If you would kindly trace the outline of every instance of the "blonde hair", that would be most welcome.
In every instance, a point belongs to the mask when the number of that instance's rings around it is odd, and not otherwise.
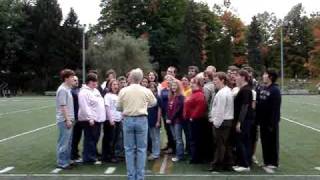
[[[170,83],[169,84],[169,99],[173,97],[174,95],[174,93],[177,95],[181,95],[182,93],[182,91],[179,81],[175,79],[176,80],[174,80]],[[176,92],[174,92],[172,92],[172,88],[173,84],[176,84],[177,88]]]

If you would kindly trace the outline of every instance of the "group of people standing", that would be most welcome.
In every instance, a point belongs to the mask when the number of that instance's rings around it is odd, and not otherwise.
[[[146,160],[152,161],[158,159],[162,153],[171,154],[173,163],[189,159],[189,164],[210,163],[209,171],[226,171],[249,172],[253,162],[256,162],[255,152],[259,136],[261,140],[264,164],[263,169],[269,173],[273,173],[279,165],[279,131],[281,96],[280,90],[276,84],[277,74],[275,70],[266,70],[263,74],[261,83],[256,82],[252,67],[245,67],[240,69],[235,66],[230,66],[227,73],[217,72],[215,67],[209,66],[202,73],[197,66],[189,66],[187,75],[177,78],[177,68],[170,66],[162,77],[164,81],[160,82],[157,73],[152,71],[144,75],[141,69],[134,69],[125,76],[117,77],[115,71],[109,70],[106,74],[106,81],[99,85],[97,73],[91,71],[87,76],[85,84],[79,89],[78,79],[72,70],[65,69],[61,73],[61,77],[64,82],[58,89],[56,98],[57,102],[57,123],[59,130],[59,136],[57,148],[57,162],[59,167],[64,169],[69,168],[72,162],[92,163],[109,162],[116,163],[125,157],[128,179],[143,179]],[[84,133],[82,159],[80,159],[78,148],[82,133]],[[160,130],[162,126],[166,134],[165,139],[161,138]],[[98,141],[102,138],[101,155],[98,151]],[[161,149],[161,141],[166,141],[166,146]]]

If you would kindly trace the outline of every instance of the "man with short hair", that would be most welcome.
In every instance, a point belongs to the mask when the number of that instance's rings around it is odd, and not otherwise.
[[[124,118],[123,126],[124,140],[125,153],[126,159],[127,172],[128,180],[144,180],[146,158],[148,126],[147,114],[148,116],[147,108],[156,105],[157,101],[151,90],[141,86],[140,84],[143,78],[143,71],[140,69],[135,69],[130,72],[129,78],[130,80],[130,86],[123,88],[119,93],[119,101],[117,107],[119,111],[122,111]]]
[[[281,98],[281,93],[279,88],[276,83],[278,76],[277,72],[272,69],[268,69],[270,70],[265,71],[263,75],[263,81],[265,85],[259,93],[257,103],[257,118],[260,123],[260,132],[262,148],[264,164],[264,170],[268,173],[274,173],[275,169],[279,166],[279,124],[280,120]]]
[[[232,127],[234,115],[234,105],[232,93],[230,88],[226,84],[227,78],[226,74],[222,72],[217,72],[214,78],[214,82],[215,86],[218,90],[217,94],[215,96],[212,106],[210,118],[210,122],[212,122],[213,126],[213,131],[214,135],[213,135],[216,142],[216,146],[214,154],[214,159],[209,170],[211,171],[222,170],[231,170],[232,162],[232,157],[231,148],[229,140],[230,132]]]
[[[63,169],[69,169],[71,162],[71,148],[72,134],[72,130],[74,118],[74,109],[73,98],[71,93],[71,89],[75,83],[74,79],[75,73],[69,69],[65,69],[61,71],[60,75],[63,82],[59,87],[56,93],[56,117],[57,125],[59,132],[59,136],[57,146],[57,167]]]
[[[83,127],[81,125],[78,120],[79,103],[78,98],[79,92],[80,90],[79,85],[79,81],[77,76],[74,76],[74,79],[75,83],[71,90],[71,93],[73,97],[74,109],[75,123],[73,128],[72,139],[71,158],[73,160],[77,162],[80,162],[80,158],[79,151],[78,147],[82,136]]]
[[[189,79],[191,79],[195,77],[199,72],[199,68],[196,66],[189,66],[188,69],[188,73]]]

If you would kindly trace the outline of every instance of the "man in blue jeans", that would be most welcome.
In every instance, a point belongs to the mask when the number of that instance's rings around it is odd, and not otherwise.
[[[151,90],[141,86],[140,83],[143,78],[143,71],[140,69],[135,69],[131,71],[129,76],[130,86],[123,88],[119,93],[119,101],[117,106],[118,110],[123,112],[124,118],[123,126],[124,142],[125,152],[127,171],[128,180],[144,180],[145,164],[146,163],[147,137],[148,131],[147,108],[156,105],[157,101]]]
[[[74,109],[73,98],[71,93],[71,89],[75,84],[74,78],[75,74],[72,70],[66,69],[61,71],[60,77],[64,82],[61,84],[56,93],[56,117],[57,125],[59,132],[57,147],[57,167],[64,169],[69,169],[71,161],[71,150],[72,134],[72,130],[74,118]]]

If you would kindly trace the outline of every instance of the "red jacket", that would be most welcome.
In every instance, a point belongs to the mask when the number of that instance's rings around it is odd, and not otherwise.
[[[204,94],[202,89],[194,91],[193,91],[191,96],[190,97],[186,99],[184,107],[184,117],[187,119],[191,119],[189,118],[196,119],[203,118],[206,116],[207,110],[207,105]]]

